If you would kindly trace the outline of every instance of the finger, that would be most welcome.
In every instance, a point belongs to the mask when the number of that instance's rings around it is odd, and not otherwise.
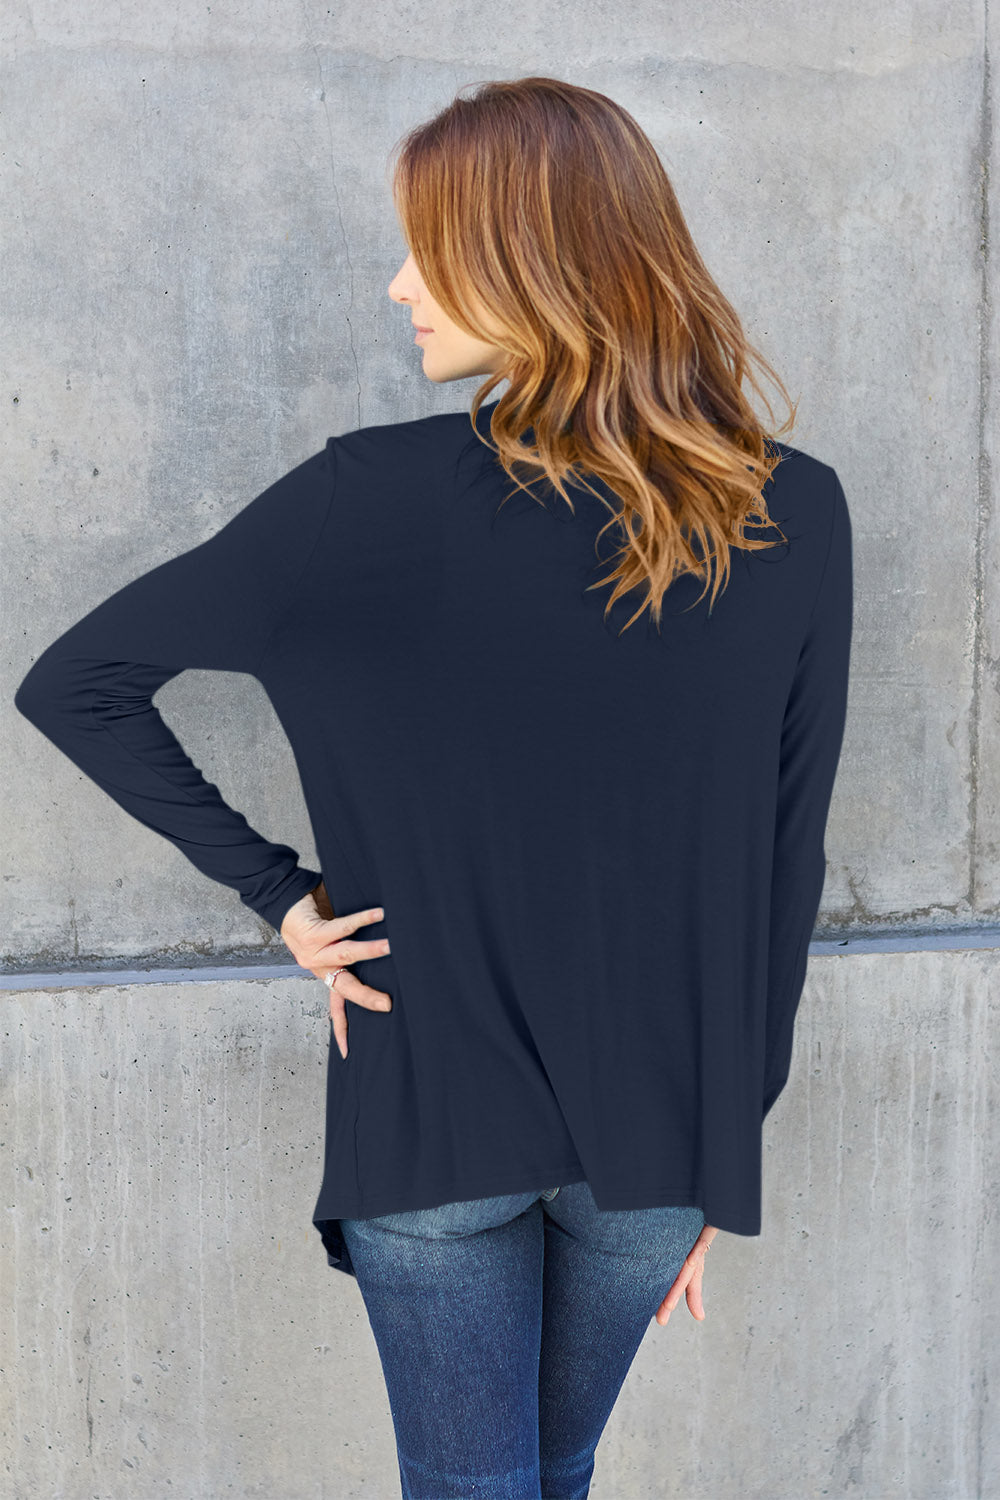
[[[688,1283],[684,1282],[676,1282],[668,1295],[661,1304],[656,1314],[656,1320],[665,1326],[671,1313],[675,1309],[684,1293]]]
[[[666,1298],[660,1305],[655,1314],[655,1319],[661,1326],[665,1326],[673,1309],[672,1305],[668,1304]]]
[[[391,951],[388,938],[357,941],[333,939],[317,948],[315,956],[318,962],[326,962],[332,966],[353,964],[364,959],[375,958],[386,955]]]
[[[673,1310],[677,1305],[684,1294],[689,1280],[692,1273],[690,1268],[686,1264],[675,1281],[665,1300],[669,1310]]]
[[[348,1030],[346,1010],[342,1004],[338,1004],[334,997],[336,992],[331,990],[331,998],[330,1013],[333,1026],[334,1038],[342,1057],[346,1059],[348,1051]]]
[[[336,977],[335,993],[342,998],[370,1009],[382,1011],[391,1009],[392,1001],[389,995],[365,984],[348,969],[343,969]],[[330,967],[312,970],[326,984],[326,976],[330,971]]]
[[[374,907],[357,912],[337,915],[326,925],[337,927],[337,937],[346,937],[361,927],[382,920],[385,910],[381,907]]]
[[[704,1320],[705,1314],[702,1291],[705,1256],[713,1235],[704,1235],[699,1236],[689,1258],[695,1262],[695,1270],[687,1287],[687,1298],[690,1311],[698,1320]]]
[[[354,1002],[363,1004],[368,1008],[384,1011],[392,1010],[392,998],[388,994],[363,985],[361,996]]]
[[[656,1313],[656,1320],[664,1325],[684,1294],[687,1284],[693,1272],[690,1262],[686,1259],[671,1288]]]
[[[686,1291],[688,1306],[693,1316],[699,1320],[704,1320],[705,1315],[702,1297],[702,1273],[700,1265],[688,1284]]]
[[[704,1225],[682,1266],[674,1283],[655,1314],[656,1321],[662,1325],[666,1324],[672,1311],[676,1308],[681,1296],[685,1295],[691,1312],[702,1321],[705,1316],[701,1287],[705,1254],[719,1230],[714,1226]]]

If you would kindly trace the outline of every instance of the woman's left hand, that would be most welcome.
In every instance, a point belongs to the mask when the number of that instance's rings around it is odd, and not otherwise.
[[[682,1294],[686,1293],[688,1306],[693,1316],[699,1320],[704,1320],[705,1314],[702,1298],[702,1278],[705,1255],[718,1230],[712,1226],[704,1225],[670,1290],[655,1315],[657,1322],[665,1326],[673,1309],[677,1306]]]
[[[298,964],[326,982],[326,974],[339,969],[334,985],[329,987],[330,1015],[337,1047],[346,1060],[348,1050],[348,1026],[346,1000],[378,1012],[392,1009],[391,997],[360,980],[348,966],[359,961],[386,955],[391,951],[388,938],[353,942],[352,935],[358,928],[382,920],[383,908],[372,908],[347,915],[335,916],[323,882],[291,907],[281,923],[280,934]]]

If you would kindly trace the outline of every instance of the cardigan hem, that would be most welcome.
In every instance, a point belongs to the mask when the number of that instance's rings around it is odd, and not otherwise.
[[[533,1187],[525,1185],[525,1172],[491,1178],[486,1186],[479,1181],[476,1191],[468,1191],[461,1188],[448,1190],[448,1196],[432,1195],[433,1202],[427,1202],[428,1193],[418,1194],[419,1202],[401,1202],[399,1194],[392,1194],[380,1199],[360,1199],[364,1212],[342,1214],[339,1218],[314,1217],[312,1221],[327,1252],[328,1266],[352,1275],[356,1275],[340,1227],[341,1218],[370,1218],[389,1213],[410,1211],[440,1206],[444,1203],[509,1193],[532,1191]],[[586,1179],[584,1170],[578,1160],[573,1163],[531,1174],[533,1181],[541,1184],[539,1192],[549,1185],[566,1185]]]
[[[342,1218],[371,1218],[390,1213],[411,1211],[474,1198],[543,1190],[545,1185],[569,1186],[574,1183],[589,1180],[579,1162],[552,1169],[531,1172],[528,1184],[524,1171],[478,1182],[475,1190],[451,1188],[447,1197],[436,1194],[401,1195],[405,1198],[417,1197],[420,1202],[401,1202],[400,1195],[389,1195],[382,1198],[362,1199],[365,1212],[344,1214],[339,1217],[314,1216],[312,1221],[327,1253],[328,1267],[356,1276],[340,1226]],[[617,1202],[606,1205],[608,1211],[627,1211],[666,1206],[702,1207],[703,1192],[699,1189],[688,1186],[637,1186],[615,1195]],[[755,1238],[761,1234],[760,1217],[723,1214],[726,1223],[717,1223],[706,1214],[706,1221],[727,1232]]]

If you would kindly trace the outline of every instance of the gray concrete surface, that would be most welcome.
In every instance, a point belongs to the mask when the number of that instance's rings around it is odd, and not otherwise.
[[[469,404],[476,382],[432,387],[385,288],[403,257],[384,165],[398,135],[477,79],[545,72],[604,90],[630,108],[657,144],[709,267],[801,404],[791,441],[837,466],[854,519],[857,610],[849,723],[827,839],[829,873],[788,1088],[767,1122],[763,1237],[719,1237],[701,1326],[681,1310],[647,1335],[598,1454],[594,1500],[802,1500],[812,1496],[955,1500],[999,1498],[996,1017],[1000,904],[1000,528],[997,517],[997,4],[920,0],[813,11],[785,0],[640,3],[629,7],[510,4],[498,15],[467,5],[176,4],[167,9],[11,0],[3,24],[6,226],[0,273],[8,352],[3,495],[2,944],[2,1439],[0,1492],[17,1500],[387,1497],[398,1494],[391,1426],[379,1366],[355,1283],[328,1268],[310,1221],[322,1150],[325,995],[254,916],[111,802],[12,710],[12,690],[43,645],[115,587],[208,533],[334,431]],[[249,678],[190,672],[165,686],[156,702],[198,765],[262,831],[315,858],[291,753],[261,689]]]
[[[0,1322],[0,1365],[7,1374],[6,1496],[247,1498],[251,1500],[351,1500],[398,1495],[392,1425],[374,1342],[356,1282],[329,1268],[311,1219],[321,1162],[327,1025],[323,987],[311,977],[10,992],[4,999],[4,1317]],[[893,1495],[915,1500],[996,1495],[998,1437],[989,1399],[999,1376],[1000,1325],[990,1207],[997,1177],[996,949],[815,957],[809,966],[790,1083],[765,1125],[764,1228],[760,1238],[719,1235],[706,1278],[704,1323],[679,1307],[665,1329],[652,1322],[597,1453],[594,1500]]]

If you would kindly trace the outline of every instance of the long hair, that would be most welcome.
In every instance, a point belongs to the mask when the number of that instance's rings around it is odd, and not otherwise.
[[[729,576],[731,544],[751,551],[780,544],[778,540],[745,536],[745,526],[773,527],[762,490],[782,457],[743,394],[744,377],[760,395],[751,359],[788,393],[770,364],[748,344],[739,318],[706,269],[689,232],[671,183],[652,143],[626,109],[600,93],[550,77],[481,83],[401,139],[391,187],[404,236],[430,294],[461,329],[504,350],[503,365],[477,390],[470,413],[473,429],[480,406],[502,380],[510,382],[489,422],[495,453],[517,488],[533,493],[517,474],[544,474],[573,511],[567,479],[596,494],[585,475],[602,479],[619,502],[602,531],[619,523],[625,536],[617,569],[591,588],[614,584],[604,617],[618,598],[645,581],[648,592],[625,629],[648,607],[658,629],[664,593],[677,574],[715,575],[710,609]],[[796,405],[789,400],[790,415],[779,433],[794,425]]]

